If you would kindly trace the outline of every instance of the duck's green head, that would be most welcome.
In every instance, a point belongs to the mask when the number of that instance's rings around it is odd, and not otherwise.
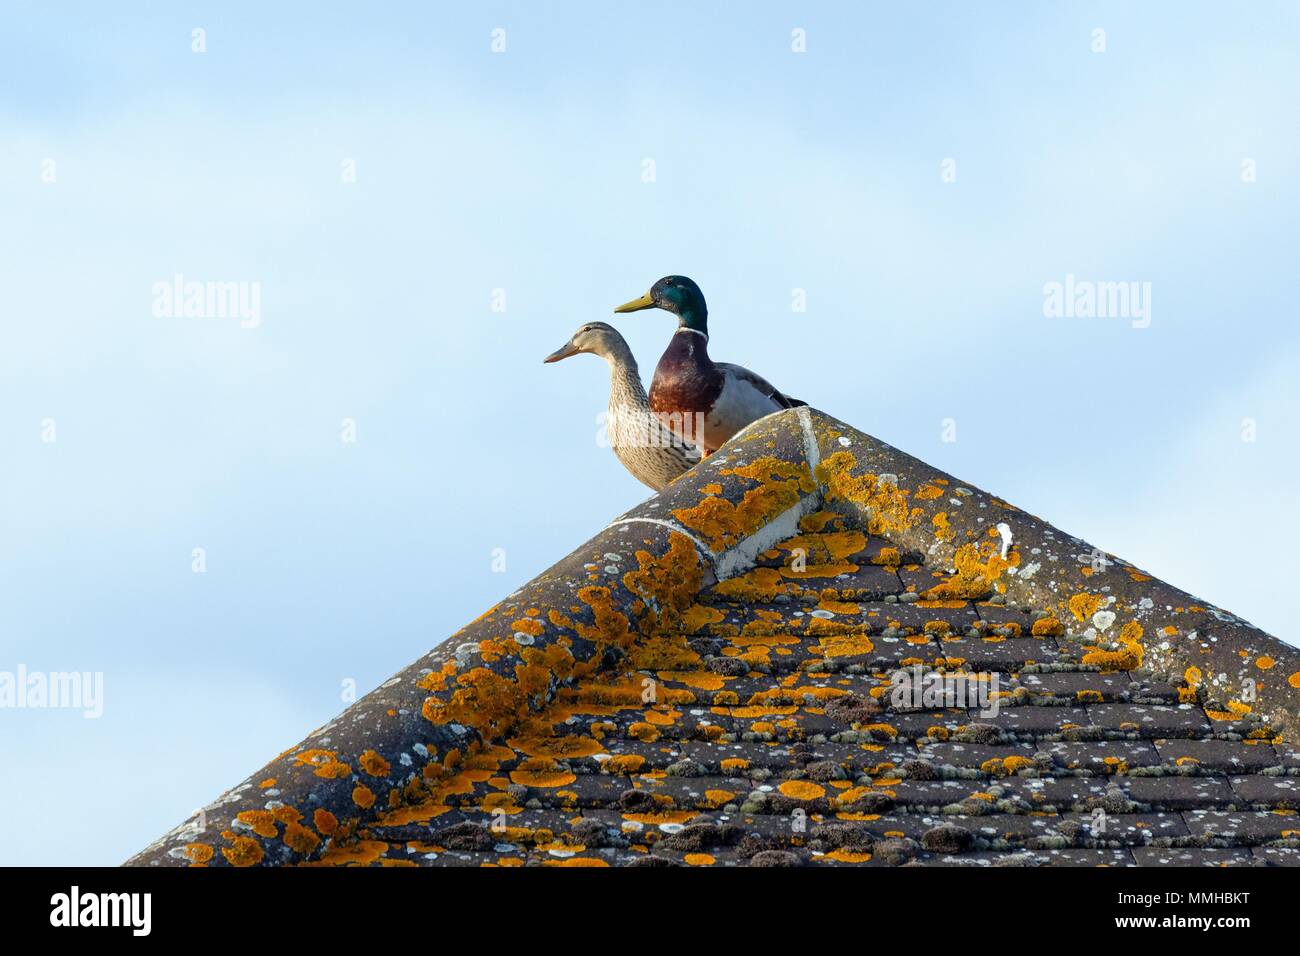
[[[645,295],[617,307],[614,311],[618,313],[632,312],[650,308],[659,308],[679,316],[679,326],[690,328],[700,332],[707,332],[707,306],[699,286],[692,280],[684,276],[672,275],[659,279]]]

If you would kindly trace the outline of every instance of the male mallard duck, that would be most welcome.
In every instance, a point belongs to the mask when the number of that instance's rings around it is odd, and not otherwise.
[[[656,367],[649,395],[649,409],[675,434],[700,444],[706,457],[749,423],[783,409],[807,404],[783,394],[759,375],[739,365],[713,362],[708,355],[707,306],[697,283],[684,276],[667,276],[657,281],[646,295],[615,308],[617,314],[657,307],[679,316],[678,328]]]
[[[580,327],[566,344],[545,358],[544,363],[553,363],[583,352],[597,354],[606,360],[611,369],[611,388],[608,406],[607,435],[615,454],[631,474],[652,489],[659,491],[698,462],[701,456],[698,449],[676,437],[652,414],[633,354],[621,334],[611,326],[602,322],[591,322]]]

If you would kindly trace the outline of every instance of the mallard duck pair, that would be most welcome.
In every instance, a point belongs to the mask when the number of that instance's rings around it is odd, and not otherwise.
[[[742,366],[712,361],[708,354],[707,307],[699,285],[684,276],[667,276],[656,282],[646,294],[613,310],[620,314],[658,307],[677,316],[679,324],[655,371],[648,397],[644,389],[632,351],[618,331],[603,321],[584,324],[566,344],[543,360],[549,364],[585,352],[601,355],[612,368],[607,433],[615,454],[633,476],[657,492],[747,425],[776,411],[807,404],[783,394],[760,376]]]

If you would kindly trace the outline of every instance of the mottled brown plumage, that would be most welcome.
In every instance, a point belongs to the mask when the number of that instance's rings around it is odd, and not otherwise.
[[[611,373],[611,386],[604,431],[605,438],[619,460],[632,475],[652,489],[659,491],[698,462],[701,456],[698,448],[670,432],[651,411],[634,356],[620,333],[606,323],[592,322],[580,327],[567,344],[546,358],[546,362],[554,362],[585,352],[599,355],[608,363]]]

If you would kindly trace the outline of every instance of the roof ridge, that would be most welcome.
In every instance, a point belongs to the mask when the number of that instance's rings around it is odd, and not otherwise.
[[[234,817],[218,838],[183,823],[127,862],[137,864],[228,862],[233,865],[297,862],[319,856],[325,841],[342,842],[370,823],[399,815],[461,768],[490,758],[492,749],[556,698],[560,690],[612,669],[634,671],[654,636],[672,628],[710,585],[753,567],[761,553],[797,531],[801,517],[823,506],[851,514],[867,530],[956,571],[952,578],[930,590],[956,597],[995,590],[1012,602],[1053,609],[1093,628],[1095,664],[1137,664],[1184,680],[1201,693],[1225,695],[1230,707],[1261,708],[1274,724],[1294,733],[1300,701],[1300,651],[1106,553],[1090,548],[1081,564],[1078,553],[1087,544],[817,410],[799,408],[778,413],[753,424],[660,493],[613,521],[596,536],[215,801],[205,812]],[[998,524],[1010,526],[1011,544],[1003,549]],[[1238,689],[1255,680],[1256,702]]]

